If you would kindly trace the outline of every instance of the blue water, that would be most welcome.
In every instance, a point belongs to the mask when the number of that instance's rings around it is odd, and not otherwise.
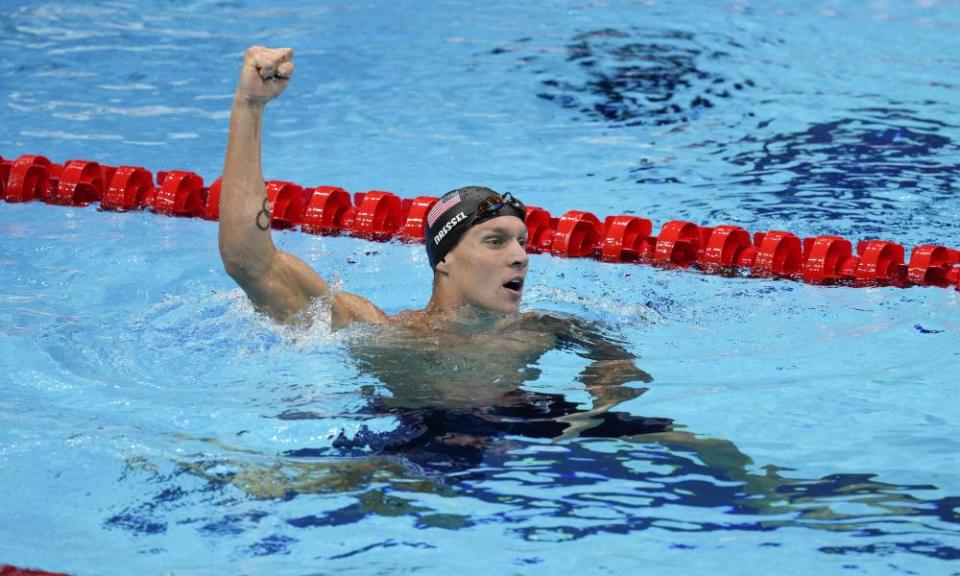
[[[32,204],[0,206],[0,561],[80,574],[553,573],[745,574],[960,574],[960,420],[956,402],[960,296],[950,289],[836,288],[534,256],[524,308],[572,314],[608,325],[653,378],[648,392],[616,408],[632,417],[669,418],[685,440],[654,435],[553,441],[533,435],[496,436],[483,450],[383,452],[368,442],[403,425],[396,416],[370,412],[370,397],[390,392],[346,354],[358,332],[279,328],[256,314],[220,267],[213,222]],[[199,172],[210,182],[221,170],[231,96],[243,49],[252,42],[295,47],[297,72],[285,95],[268,107],[264,147],[265,176],[311,185],[390,190],[408,198],[473,183],[491,186],[558,213],[571,209],[746,227],[957,246],[960,204],[955,195],[960,149],[957,37],[960,7],[950,2],[685,3],[637,2],[371,3],[117,2],[6,2],[0,20],[0,155],[9,159],[24,153]],[[431,276],[422,247],[276,232],[277,243],[390,312],[425,305]],[[588,407],[592,400],[575,378],[587,361],[569,350],[542,356],[524,390]]]

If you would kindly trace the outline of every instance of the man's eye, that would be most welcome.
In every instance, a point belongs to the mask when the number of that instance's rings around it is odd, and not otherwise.
[[[527,238],[521,238],[517,240],[521,246],[526,247],[527,243]]]
[[[496,237],[492,238],[488,238],[486,241],[489,245],[493,246],[497,246],[501,244],[502,244],[502,240],[499,238],[494,238]]]

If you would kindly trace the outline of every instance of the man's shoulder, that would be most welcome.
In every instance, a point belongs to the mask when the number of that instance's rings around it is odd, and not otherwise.
[[[623,345],[622,337],[617,329],[600,321],[585,318],[571,314],[556,312],[531,311],[517,316],[515,327],[520,330],[527,330],[551,334],[558,338],[560,342],[590,348],[613,345],[619,346]]]
[[[378,307],[362,296],[346,292],[337,292],[334,297],[331,315],[331,321],[334,328],[341,328],[355,322],[371,324],[383,324],[388,323],[392,320]]]

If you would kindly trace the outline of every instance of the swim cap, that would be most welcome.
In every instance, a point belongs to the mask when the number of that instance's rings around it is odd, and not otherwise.
[[[514,216],[523,220],[525,215],[524,205],[509,193],[501,195],[489,188],[476,186],[468,186],[448,192],[435,203],[428,213],[425,223],[426,249],[430,265],[432,269],[456,246],[460,238],[470,227],[484,221],[501,216]]]

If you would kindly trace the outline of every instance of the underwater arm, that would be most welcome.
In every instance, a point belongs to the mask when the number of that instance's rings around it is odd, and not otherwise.
[[[635,363],[635,357],[622,348],[609,343],[602,343],[597,349],[589,350],[585,356],[594,361],[578,374],[577,380],[583,383],[593,399],[592,407],[589,411],[577,412],[557,419],[570,424],[560,439],[572,437],[596,425],[600,422],[597,418],[608,412],[618,405],[638,397],[647,391],[646,387],[625,386],[632,382],[649,382],[653,380],[649,374],[638,368]]]
[[[636,366],[635,359],[633,357],[622,359],[605,359],[595,360],[581,372],[577,379],[582,382],[597,402],[611,406],[633,399],[643,394],[648,389],[644,387],[628,387],[624,384],[635,382],[647,383],[653,380],[650,375]]]
[[[638,397],[648,389],[645,388],[628,387],[624,384],[635,382],[650,383],[653,377],[636,366],[636,357],[626,349],[622,344],[603,332],[599,327],[588,324],[583,321],[575,321],[570,328],[568,340],[582,350],[579,355],[590,360],[590,364],[582,370],[576,379],[584,384],[595,400],[595,405],[600,404],[611,406]]]
[[[275,49],[253,46],[246,52],[233,104],[220,199],[219,249],[226,272],[238,283],[257,308],[279,322],[295,322],[299,313],[305,311],[314,299],[331,295],[330,286],[309,266],[297,257],[276,249],[271,236],[271,215],[261,168],[261,148],[263,115],[266,104],[284,90],[293,72],[293,51],[289,48]],[[332,304],[332,325],[340,328],[354,320],[373,322],[386,320],[384,313],[364,299],[348,293],[338,292]]]
[[[652,382],[652,377],[647,373],[636,366],[636,357],[595,325],[579,319],[564,321],[558,334],[562,346],[569,346],[579,349],[577,355],[592,360],[590,364],[581,371],[576,380],[582,383],[593,398],[593,405],[590,410],[559,417],[558,421],[566,422],[569,426],[557,440],[573,437],[599,423],[598,418],[619,404],[638,397],[648,390],[644,387],[625,386],[633,382]]]

